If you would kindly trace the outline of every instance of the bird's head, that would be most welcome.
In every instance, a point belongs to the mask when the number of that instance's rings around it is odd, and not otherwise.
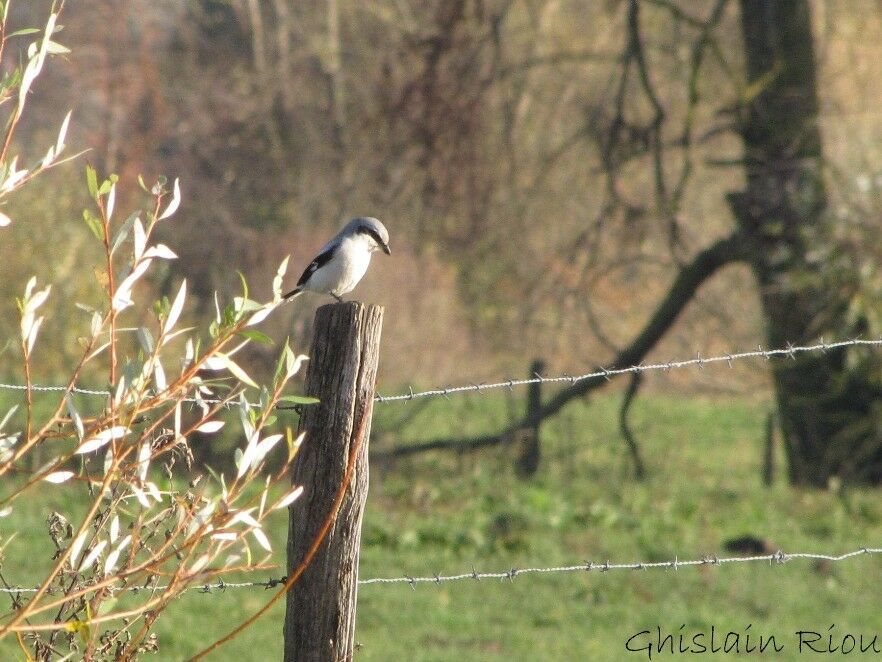
[[[369,240],[372,251],[381,250],[388,255],[392,254],[389,247],[389,235],[387,229],[378,219],[371,217],[358,217],[349,222],[346,229],[353,234],[358,234],[366,236]]]

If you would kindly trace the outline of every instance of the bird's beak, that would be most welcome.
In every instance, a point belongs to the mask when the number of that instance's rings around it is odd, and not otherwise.
[[[388,245],[388,244],[382,244],[381,246],[382,250],[388,255],[391,255],[391,251]]]

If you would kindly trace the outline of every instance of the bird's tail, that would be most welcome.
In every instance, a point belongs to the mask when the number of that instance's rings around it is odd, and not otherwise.
[[[283,298],[286,302],[290,302],[298,296],[304,292],[303,287],[298,287],[284,295]]]

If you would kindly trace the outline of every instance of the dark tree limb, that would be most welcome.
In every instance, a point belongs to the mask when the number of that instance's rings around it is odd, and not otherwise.
[[[619,370],[638,365],[670,329],[704,282],[726,265],[746,259],[742,237],[738,232],[719,240],[696,255],[693,260],[681,268],[667,293],[644,328],[628,346],[618,353],[613,362],[607,368],[613,370]],[[518,430],[536,427],[545,419],[557,414],[563,407],[573,400],[582,397],[605,384],[608,379],[601,376],[578,381],[558,393],[546,403],[500,433],[484,435],[468,439],[442,438],[411,445],[400,446],[374,453],[378,457],[402,457],[432,450],[447,450],[468,451],[495,445],[509,441]]]
[[[397,446],[387,449],[372,452],[372,457],[379,459],[398,458],[433,450],[470,451],[497,445],[508,439],[507,432],[483,435],[465,439],[453,437],[436,439],[411,445]]]

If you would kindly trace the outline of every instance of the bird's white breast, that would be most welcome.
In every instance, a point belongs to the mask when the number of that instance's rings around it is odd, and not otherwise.
[[[371,253],[369,239],[363,235],[357,235],[343,239],[333,258],[315,272],[305,285],[305,289],[323,293],[330,293],[340,296],[349,292],[357,285],[367,271],[371,257]]]

